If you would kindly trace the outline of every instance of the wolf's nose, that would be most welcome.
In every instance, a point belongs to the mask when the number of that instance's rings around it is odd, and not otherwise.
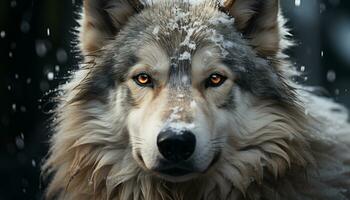
[[[196,143],[196,139],[194,134],[190,131],[187,130],[181,131],[166,130],[161,132],[160,133],[157,138],[157,145],[160,152],[164,157],[166,159],[173,162],[178,162],[186,160],[194,153]]]

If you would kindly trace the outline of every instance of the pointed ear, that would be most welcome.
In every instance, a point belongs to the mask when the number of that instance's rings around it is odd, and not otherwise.
[[[230,15],[235,18],[235,25],[238,30],[248,39],[250,43],[259,55],[267,57],[270,56],[275,56],[280,50],[280,42],[279,11],[279,0],[225,0],[222,6],[222,10],[223,10]]]
[[[95,51],[100,49],[106,42],[114,37],[127,22],[129,18],[141,10],[143,6],[138,0],[83,0],[83,14],[81,23],[81,27],[79,35],[80,45],[81,43],[81,49],[84,55],[93,54]]]

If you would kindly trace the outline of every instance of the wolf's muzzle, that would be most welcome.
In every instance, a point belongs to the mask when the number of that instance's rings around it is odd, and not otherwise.
[[[177,163],[189,159],[194,152],[195,151],[196,141],[195,135],[190,131],[186,130],[180,131],[176,131],[169,129],[160,132],[157,138],[157,144],[159,151],[165,159],[173,163]]]

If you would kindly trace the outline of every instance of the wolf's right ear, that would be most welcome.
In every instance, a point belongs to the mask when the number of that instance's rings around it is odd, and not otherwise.
[[[81,23],[81,27],[79,35],[80,45],[81,43],[81,49],[84,55],[89,55],[100,49],[107,41],[114,37],[127,22],[129,18],[140,11],[144,6],[137,0],[83,0],[83,14]]]
[[[248,39],[251,45],[256,51],[260,55],[267,57],[272,57],[276,55],[283,48],[280,43],[283,34],[281,34],[281,28],[283,24],[282,19],[279,15],[279,0],[221,0],[220,8],[231,16],[235,18],[235,26],[244,36],[244,37]]]

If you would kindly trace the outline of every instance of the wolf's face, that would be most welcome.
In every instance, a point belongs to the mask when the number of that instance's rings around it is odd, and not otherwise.
[[[274,60],[280,53],[278,19],[278,1],[242,0],[228,1],[223,4],[212,1],[181,1],[142,3],[136,1],[114,0],[100,2],[91,0],[85,3],[85,17],[81,37],[83,54],[89,55],[100,49],[103,54],[100,58],[94,58],[97,63],[96,75],[99,82],[92,81],[95,86],[95,93],[108,94],[107,104],[116,106],[118,110],[107,111],[125,117],[125,127],[131,147],[133,157],[141,168],[170,181],[184,181],[212,171],[218,162],[226,162],[240,170],[240,166],[234,166],[235,158],[242,164],[240,154],[255,151],[263,151],[254,162],[262,162],[270,157],[263,150],[271,151],[271,146],[258,146],[283,136],[262,135],[274,128],[290,132],[291,127],[283,127],[286,109],[293,113],[294,100],[292,92],[285,82]],[[285,144],[281,141],[275,145]],[[281,124],[272,125],[276,121]]]
[[[228,52],[221,46],[225,39],[222,34],[216,32],[216,26],[232,26],[232,20],[210,7],[199,7],[206,10],[211,14],[208,16],[202,15],[196,7],[187,7],[181,4],[177,6],[163,5],[149,10],[144,16],[147,22],[151,21],[153,25],[142,24],[148,28],[136,36],[140,42],[135,52],[136,62],[129,68],[125,82],[126,88],[129,92],[131,106],[128,116],[127,128],[130,134],[134,157],[141,166],[173,181],[187,179],[197,174],[206,172],[218,159],[227,134],[225,130],[230,129],[229,114],[234,103],[232,97],[235,75],[231,69],[221,60]],[[161,19],[148,18],[148,13],[161,13]],[[226,23],[215,22],[213,14],[223,18]]]
[[[212,46],[202,46],[193,51],[174,49],[173,56],[168,54],[160,44],[153,44],[156,46],[141,46],[139,60],[136,65],[132,66],[127,79],[126,84],[133,102],[128,118],[127,126],[130,134],[135,158],[145,168],[166,175],[182,177],[189,174],[203,173],[219,158],[221,146],[226,136],[225,130],[229,129],[228,115],[230,107],[233,103],[232,95],[234,83],[234,75],[231,70],[220,61],[219,50]],[[190,54],[184,60],[180,58],[185,54]]]

